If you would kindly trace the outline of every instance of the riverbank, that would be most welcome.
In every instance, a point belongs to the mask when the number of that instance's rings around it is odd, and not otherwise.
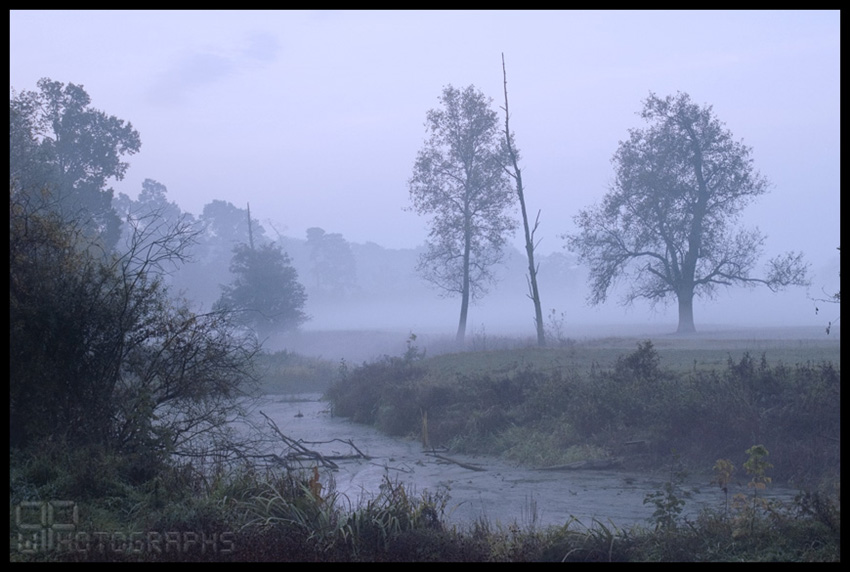
[[[647,495],[661,490],[670,478],[669,467],[656,471],[600,470],[535,470],[491,456],[461,454],[447,451],[437,456],[425,449],[420,441],[410,438],[390,437],[373,428],[331,415],[330,405],[317,394],[302,394],[295,396],[267,396],[256,408],[273,419],[282,433],[328,458],[334,458],[338,469],[321,471],[324,490],[335,490],[355,505],[375,496],[388,480],[402,485],[413,495],[427,492],[447,495],[446,516],[448,522],[467,526],[481,519],[500,525],[541,526],[561,526],[573,519],[590,528],[596,522],[626,530],[635,525],[650,527],[655,505],[645,502]],[[723,510],[726,496],[710,482],[711,474],[687,476],[676,483],[686,503],[681,516],[693,520],[705,509]],[[761,494],[765,498],[790,504],[798,491],[785,487],[771,486]],[[730,494],[752,494],[744,482],[730,484]],[[286,454],[287,446],[281,442],[278,454]],[[309,460],[303,464],[306,469],[316,464]],[[368,459],[358,456],[358,452],[368,455]],[[350,440],[356,448],[346,445]]]
[[[692,340],[644,340],[625,351],[618,340],[606,343],[595,341],[559,349],[528,347],[497,351],[453,353],[427,357],[412,336],[402,357],[387,357],[355,367],[340,368],[339,379],[327,392],[334,414],[372,426],[391,436],[413,436],[435,446],[446,446],[454,453],[486,454],[530,468],[563,465],[579,461],[623,459],[623,468],[642,471],[663,471],[675,461],[691,472],[710,471],[720,459],[736,468],[734,478],[744,482],[765,478],[811,490],[834,487],[840,476],[840,345],[796,340],[728,341],[694,347]],[[771,471],[757,476],[746,468],[750,448],[764,445]]]

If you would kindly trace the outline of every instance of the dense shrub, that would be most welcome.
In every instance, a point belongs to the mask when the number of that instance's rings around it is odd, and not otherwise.
[[[354,421],[367,424],[374,424],[378,422],[379,414],[384,406],[384,419],[389,419],[399,411],[407,413],[415,410],[409,397],[409,391],[404,390],[410,383],[423,377],[426,371],[413,360],[390,357],[386,357],[378,361],[364,364],[351,370],[343,368],[339,380],[328,389],[326,396],[331,403],[333,415],[349,417]],[[399,428],[389,420],[388,426]],[[418,419],[418,414],[411,417]]]
[[[583,450],[588,454],[626,455],[635,468],[656,466],[675,448],[688,466],[711,466],[717,458],[735,458],[754,443],[763,443],[772,453],[775,479],[813,487],[816,479],[836,478],[840,460],[840,373],[831,363],[787,365],[754,358],[747,352],[739,360],[729,358],[724,369],[675,371],[664,368],[660,355],[650,341],[639,343],[635,351],[619,358],[610,369],[595,368],[585,375],[563,368],[543,372],[528,365],[499,373],[433,375],[422,360],[390,358],[356,368],[328,392],[336,414],[376,425],[393,434],[419,434],[423,426],[423,414],[427,412],[427,428],[430,445],[449,444],[465,452],[496,453],[538,464],[557,464]],[[627,447],[624,443],[640,443],[641,447]]]

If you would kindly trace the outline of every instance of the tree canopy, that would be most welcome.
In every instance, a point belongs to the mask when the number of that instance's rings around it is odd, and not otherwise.
[[[214,308],[232,313],[236,321],[252,328],[261,335],[295,329],[308,319],[303,310],[307,298],[303,285],[298,282],[298,276],[287,254],[272,242],[253,248],[244,243],[234,247],[230,270],[234,277],[232,284],[222,286],[222,295]]]
[[[763,276],[753,275],[766,238],[757,230],[735,226],[745,207],[768,190],[768,181],[754,169],[751,148],[738,141],[715,115],[711,106],[698,106],[685,93],[662,98],[650,93],[640,115],[650,126],[629,131],[629,138],[621,143],[613,158],[616,178],[601,204],[582,211],[574,218],[580,232],[565,237],[568,245],[590,269],[591,304],[604,302],[612,286],[621,279],[628,283],[625,303],[641,298],[656,302],[677,298],[679,309],[679,332],[694,332],[693,303],[694,296],[714,296],[719,286],[764,284],[773,291],[791,285],[807,285],[807,267],[800,253],[789,252],[769,260]]]
[[[414,212],[430,217],[426,251],[420,258],[418,269],[423,277],[450,295],[460,294],[462,302],[457,337],[459,342],[464,341],[469,303],[486,294],[488,284],[494,280],[493,268],[502,258],[506,236],[516,228],[516,222],[507,211],[514,205],[514,196],[510,178],[504,168],[509,161],[496,112],[491,109],[491,101],[473,86],[460,90],[450,86],[445,87],[440,98],[442,107],[428,111],[425,125],[429,136],[422,149],[418,152],[409,186],[409,192]]]
[[[309,249],[309,255],[311,266],[310,270],[313,281],[313,292],[321,295],[340,298],[354,290],[356,286],[356,262],[350,245],[340,233],[328,233],[318,227],[311,227],[306,230],[307,237],[306,244]]]
[[[45,78],[38,82],[39,91],[23,91],[10,98],[10,181],[15,192],[24,192],[36,197],[48,188],[51,206],[68,221],[87,221],[84,230],[99,238],[109,250],[119,239],[120,220],[112,208],[113,190],[107,187],[109,180],[122,180],[128,167],[122,156],[138,153],[141,146],[140,134],[129,123],[91,107],[91,99],[82,85],[65,84]]]

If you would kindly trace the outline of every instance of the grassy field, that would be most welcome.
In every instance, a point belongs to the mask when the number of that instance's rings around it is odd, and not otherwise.
[[[603,338],[573,343],[566,347],[546,348],[528,347],[484,351],[443,354],[429,358],[424,365],[435,373],[448,376],[478,374],[496,374],[529,367],[541,371],[567,370],[585,374],[594,369],[613,368],[619,358],[633,351],[644,338]],[[840,369],[840,344],[835,340],[796,340],[774,339],[753,340],[741,339],[696,339],[665,337],[656,337],[651,340],[665,367],[680,372],[721,369],[731,360],[738,361],[747,353],[758,358],[764,357],[771,364],[793,365],[829,361]]]
[[[485,340],[471,339],[468,346],[472,351],[457,351],[453,339],[439,336],[418,336],[412,344],[425,354],[423,364],[436,375],[453,378],[458,375],[497,374],[530,367],[540,371],[569,370],[584,374],[596,369],[615,367],[618,358],[632,352],[641,341],[651,340],[665,367],[682,372],[724,368],[730,359],[738,361],[747,353],[760,359],[763,354],[770,364],[783,363],[789,365],[830,362],[840,370],[840,337],[825,335],[822,330],[726,330],[691,336],[668,335],[607,337],[554,340],[551,347],[537,348],[530,339],[492,336]],[[401,356],[406,350],[410,335],[401,332],[337,331],[331,332],[307,332],[297,335],[298,342],[289,345],[299,350],[269,352],[260,357],[261,391],[272,394],[325,391],[337,378],[342,362],[349,368],[387,356]]]

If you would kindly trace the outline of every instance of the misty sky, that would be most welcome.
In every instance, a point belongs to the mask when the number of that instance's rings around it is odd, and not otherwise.
[[[766,255],[802,249],[816,268],[835,258],[839,239],[840,16],[838,11],[270,11],[10,11],[10,87],[34,91],[39,77],[84,85],[94,107],[131,122],[141,135],[142,151],[131,158],[127,177],[112,187],[135,198],[147,177],[168,186],[169,198],[194,215],[215,198],[250,208],[280,233],[304,239],[306,229],[316,225],[356,243],[371,241],[392,248],[414,247],[425,241],[426,221],[409,211],[408,182],[416,154],[425,140],[425,111],[437,106],[443,85],[474,85],[494,100],[494,110],[503,104],[501,53],[506,57],[512,126],[522,153],[521,165],[529,210],[541,210],[540,253],[563,250],[562,233],[574,231],[573,215],[601,199],[614,176],[610,159],[629,128],[645,126],[637,114],[650,91],[662,96],[684,91],[698,104],[709,104],[737,138],[753,148],[756,168],[772,182],[771,192],[744,212],[748,222],[767,234]]]

